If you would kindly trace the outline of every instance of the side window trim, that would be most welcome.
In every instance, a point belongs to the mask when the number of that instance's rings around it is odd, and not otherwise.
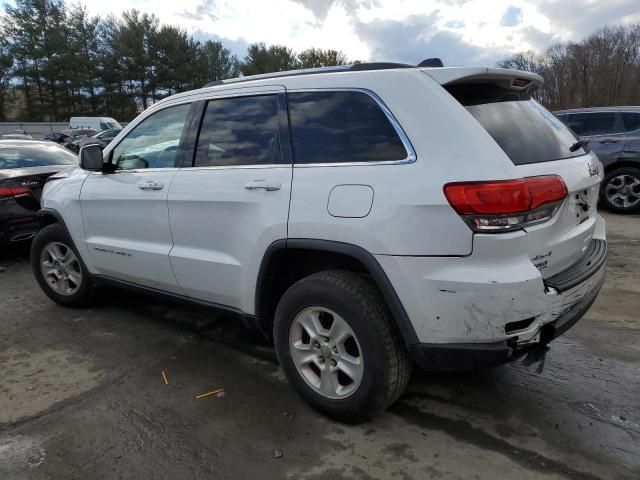
[[[378,106],[382,110],[400,139],[407,153],[407,157],[403,159],[393,160],[387,160],[364,162],[333,162],[311,163],[295,163],[295,152],[293,152],[294,157],[293,162],[295,168],[302,168],[324,166],[338,167],[341,166],[362,166],[389,165],[410,164],[416,162],[417,155],[408,137],[391,111],[376,93],[368,89],[360,88],[338,87],[331,87],[329,88],[313,88],[287,89],[286,93],[333,92],[356,92],[363,93],[370,97]],[[288,115],[289,130],[291,123]],[[289,112],[287,99],[287,114]],[[291,144],[293,142],[290,136]]]
[[[106,159],[108,164],[113,162],[113,153],[122,142],[127,138],[130,133],[150,117],[166,109],[186,104],[191,106],[187,114],[178,145],[174,167],[165,168],[132,169],[116,170],[110,171],[109,174],[128,173],[137,173],[158,170],[166,171],[172,168],[176,169],[181,167],[182,160],[186,154],[185,145],[189,131],[189,126],[192,121],[197,102],[192,99],[185,101],[168,104],[151,112],[147,109],[148,114],[138,117],[138,121],[129,123],[118,135],[122,135],[117,144],[110,143]]]
[[[188,119],[188,128],[186,132],[183,132],[184,146],[181,167],[193,167],[195,160],[195,153],[200,129],[206,108],[207,101],[204,100],[193,101],[192,110]]]
[[[292,137],[286,93],[284,91],[277,93],[278,111],[278,125],[280,145],[281,163],[287,165],[292,166],[294,163],[294,159],[292,141]]]

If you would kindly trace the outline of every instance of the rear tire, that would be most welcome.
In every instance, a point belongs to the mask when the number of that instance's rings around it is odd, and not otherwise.
[[[404,390],[409,380],[412,363],[395,324],[375,285],[369,278],[347,271],[324,271],[303,278],[288,289],[279,302],[274,318],[274,335],[276,352],[280,363],[289,381],[313,408],[332,418],[349,423],[360,423],[366,421],[392,404]]]
[[[622,167],[611,171],[606,175],[601,188],[600,197],[602,203],[611,211],[622,213],[632,213],[640,210],[640,168],[630,167]]]
[[[40,286],[46,295],[58,304],[69,307],[84,307],[89,305],[93,299],[95,289],[88,271],[71,240],[64,229],[60,224],[54,223],[40,230],[34,238],[31,247],[31,264],[33,272]]]

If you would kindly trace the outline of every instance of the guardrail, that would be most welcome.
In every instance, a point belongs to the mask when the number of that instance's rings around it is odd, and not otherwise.
[[[57,132],[66,128],[68,128],[69,122],[0,122],[0,134],[9,133],[19,130],[23,130],[32,135],[34,139],[42,139],[45,134]],[[128,123],[121,123],[124,128]]]

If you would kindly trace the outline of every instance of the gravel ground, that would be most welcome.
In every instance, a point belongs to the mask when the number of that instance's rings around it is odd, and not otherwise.
[[[116,290],[106,290],[96,307],[74,311],[55,305],[40,291],[30,272],[26,249],[4,250],[0,257],[0,479],[238,478],[357,479],[489,478],[514,479],[544,478],[607,479],[640,479],[640,216],[606,216],[611,251],[607,282],[595,305],[573,329],[553,343],[541,375],[517,363],[481,372],[450,374],[415,373],[405,395],[389,411],[367,424],[354,427],[333,422],[313,412],[287,385],[270,346],[259,335],[209,311]],[[224,387],[224,395],[194,399],[196,394]],[[169,381],[167,386],[160,375],[164,369]]]

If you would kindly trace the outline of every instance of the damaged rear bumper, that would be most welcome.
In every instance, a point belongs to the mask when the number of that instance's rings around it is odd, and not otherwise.
[[[518,343],[517,337],[512,338],[498,342],[486,343],[458,343],[436,344],[422,343],[409,346],[409,353],[421,369],[434,371],[457,370],[470,370],[495,366],[516,360],[531,351],[540,348],[564,333],[583,317],[595,300],[605,280],[606,247],[604,254],[597,266],[590,273],[589,278],[593,279],[591,287],[581,299],[552,321],[543,325],[540,329],[535,341],[523,345]]]

